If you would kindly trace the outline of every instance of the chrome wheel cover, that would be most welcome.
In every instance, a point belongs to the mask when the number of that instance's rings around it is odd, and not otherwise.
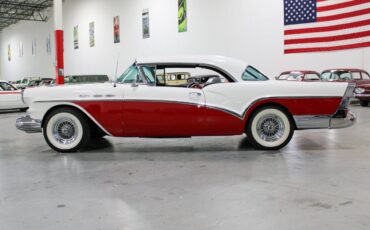
[[[276,115],[272,114],[267,114],[259,119],[257,123],[257,133],[259,137],[263,140],[267,142],[274,142],[280,140],[284,135],[285,131],[285,127],[283,119]]]
[[[79,132],[77,124],[71,119],[69,118],[62,118],[58,120],[57,120],[53,126],[53,136],[54,140],[61,144],[66,145],[72,144],[76,141]]]

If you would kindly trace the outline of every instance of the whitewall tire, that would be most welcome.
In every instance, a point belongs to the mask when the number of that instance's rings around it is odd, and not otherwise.
[[[251,118],[248,123],[246,131],[249,142],[255,147],[259,149],[268,150],[277,150],[282,148],[287,145],[290,141],[293,135],[294,131],[294,125],[288,113],[282,109],[276,106],[267,106],[257,110],[252,114]]]
[[[50,113],[45,119],[43,130],[43,133],[46,141],[51,148],[58,152],[64,153],[71,152],[75,152],[84,147],[88,143],[90,136],[90,128],[89,123],[84,115],[80,112],[74,109],[70,108],[58,108]]]

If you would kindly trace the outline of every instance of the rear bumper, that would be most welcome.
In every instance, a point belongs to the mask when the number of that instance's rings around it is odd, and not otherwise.
[[[354,94],[354,97],[360,100],[369,100],[370,102],[370,94]]]
[[[306,129],[338,129],[350,127],[354,125],[357,119],[355,115],[349,110],[345,111],[342,111],[334,116],[294,116],[294,118],[296,125],[297,129],[301,130]]]
[[[41,120],[31,118],[29,115],[17,119],[16,122],[16,128],[27,133],[38,133],[42,132],[41,121]]]

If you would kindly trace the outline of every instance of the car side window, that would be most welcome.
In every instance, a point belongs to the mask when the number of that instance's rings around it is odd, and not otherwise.
[[[268,77],[267,77],[258,70],[252,66],[247,66],[246,70],[245,71],[242,76],[242,80],[245,81],[264,81],[269,80]]]
[[[362,79],[366,79],[366,80],[370,79],[370,77],[368,73],[364,72],[362,72]]]
[[[311,81],[314,80],[312,81],[316,80],[320,80],[320,77],[318,75],[314,74],[306,74],[305,76],[305,80],[309,80]]]
[[[4,82],[1,82],[0,84],[0,88],[1,87],[3,91],[13,91],[16,89],[9,84]]]
[[[361,80],[361,76],[360,72],[352,72],[352,75],[353,79],[357,80]]]

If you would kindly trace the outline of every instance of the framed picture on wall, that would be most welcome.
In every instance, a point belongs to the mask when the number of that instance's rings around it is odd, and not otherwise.
[[[120,43],[120,21],[119,16],[115,16],[113,19],[113,23],[114,37],[114,43]]]
[[[36,56],[36,47],[37,49],[36,45],[36,41],[34,38],[32,41],[32,56]]]
[[[187,0],[178,0],[178,31],[181,32],[187,32]]]
[[[8,44],[8,60],[10,63],[11,59],[11,46],[12,45]]]
[[[150,38],[150,33],[149,16],[149,9],[144,9],[142,13],[142,22],[143,38],[145,39]]]
[[[79,49],[79,45],[78,30],[78,26],[75,26],[74,29],[74,34],[73,32],[74,38],[74,49]]]
[[[21,40],[19,43],[19,57],[23,57],[23,44]]]
[[[90,22],[89,25],[89,39],[90,47],[95,47],[95,33],[94,26],[94,22]]]
[[[50,56],[51,52],[51,37],[49,33],[46,39],[46,48],[47,54],[49,54]]]

